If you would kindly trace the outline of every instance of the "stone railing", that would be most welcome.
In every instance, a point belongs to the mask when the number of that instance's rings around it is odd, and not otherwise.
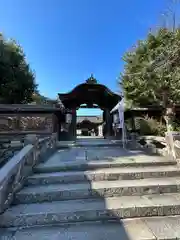
[[[166,137],[165,137],[167,144],[167,149],[168,155],[172,157],[172,158],[177,160],[178,164],[180,161],[179,162],[180,158],[180,132],[176,132],[170,131],[166,133]]]
[[[11,158],[21,150],[25,145],[25,143],[27,136],[33,136],[34,135],[33,132],[28,132],[29,134],[27,135],[27,132],[21,132],[20,134],[15,135],[8,133],[2,135],[0,132],[0,168]],[[50,136],[50,134],[44,133],[38,133],[40,134],[36,134],[37,138],[45,139],[45,136]]]
[[[138,145],[140,145],[140,148],[147,153],[151,154],[155,154],[166,157],[167,155],[167,145],[164,137],[158,136],[152,136],[148,135],[150,136],[138,136],[137,139]]]
[[[24,147],[24,140],[22,141],[14,141],[7,139],[0,139],[0,168],[11,158],[19,151]]]
[[[0,213],[3,213],[9,206],[13,202],[14,194],[22,188],[25,180],[32,172],[33,167],[37,164],[42,161],[50,155],[55,150],[57,138],[56,134],[52,134],[51,136],[42,139],[38,139],[35,135],[28,136],[25,140],[25,147],[18,153],[7,162],[0,170]]]

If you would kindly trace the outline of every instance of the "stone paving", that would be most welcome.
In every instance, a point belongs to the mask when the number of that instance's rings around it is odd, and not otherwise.
[[[0,226],[3,227],[0,231],[0,239],[49,239],[76,240],[80,239],[95,240],[107,240],[111,239],[118,240],[127,240],[180,239],[180,176],[179,167],[176,162],[165,158],[153,155],[148,155],[141,151],[133,151],[125,150],[109,141],[100,139],[96,139],[93,144],[93,139],[78,139],[79,146],[76,144],[67,146],[57,150],[57,152],[46,161],[35,167],[34,174],[27,179],[25,186],[20,192],[16,194],[13,204],[5,213],[0,216]],[[99,147],[92,145],[99,143]]]
[[[55,226],[45,226],[29,228],[13,229],[6,229],[0,230],[0,240],[34,240],[38,239],[47,240],[107,240],[156,240],[176,240],[180,239],[180,217],[176,216],[171,217],[155,217],[139,219],[134,219],[122,220],[118,222],[93,222],[67,225]]]
[[[35,168],[35,172],[50,172],[63,170],[78,169],[85,169],[90,168],[95,169],[110,166],[108,167],[119,166],[119,167],[126,166],[139,166],[152,165],[150,164],[159,165],[163,165],[176,164],[176,162],[173,162],[168,159],[158,156],[153,156],[148,155],[141,151],[131,151],[125,150],[119,147],[114,147],[110,146],[108,147],[95,148],[91,147],[74,147],[65,149],[61,149],[56,152],[47,162],[40,164]]]

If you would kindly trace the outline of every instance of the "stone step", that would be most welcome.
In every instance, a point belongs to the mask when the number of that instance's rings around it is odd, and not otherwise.
[[[79,147],[91,147],[95,148],[100,147],[121,147],[123,146],[122,141],[103,141],[99,142],[95,141],[97,142],[92,141],[92,142],[87,141],[81,142],[75,142],[72,141],[68,142],[57,142],[57,145],[56,145],[58,149],[64,148]]]
[[[101,159],[89,161],[83,160],[77,160],[71,161],[73,160],[65,161],[57,160],[53,162],[49,160],[49,161],[40,164],[34,168],[34,173],[49,173],[63,171],[79,171],[94,170],[102,168],[110,168],[131,167],[142,167],[149,166],[147,167],[154,166],[177,165],[177,162],[174,160],[170,160],[163,157],[155,156],[146,156],[146,155],[141,158],[139,157],[135,158],[131,157],[123,157],[119,159],[111,160],[99,160]]]
[[[118,221],[122,218],[132,218],[156,216],[165,216],[180,215],[180,194],[174,193],[175,194],[169,193],[171,194],[158,194],[139,196],[128,196],[116,197],[97,199],[74,200],[54,202],[50,202],[30,204],[22,204],[15,206],[10,207],[4,214],[0,215],[0,227],[16,227],[42,225],[48,225],[64,223],[80,222],[87,221],[110,220],[116,220]]]
[[[109,239],[118,240],[139,240],[172,239],[180,239],[180,229],[179,224],[180,220],[180,216],[173,216],[169,217],[156,217],[146,218],[124,219],[117,222],[113,221],[101,222],[89,222],[65,225],[51,226],[41,226],[26,228],[14,229],[13,231],[10,229],[3,229],[0,231],[1,239],[11,239],[23,240],[50,239],[55,240],[59,239],[68,240],[72,239],[75,240],[111,240]]]
[[[29,203],[33,203],[49,201],[55,201],[76,199],[95,198],[99,198],[120,196],[143,195],[149,194],[174,193],[180,191],[180,177],[175,177],[173,178],[156,178],[148,179],[130,180],[108,181],[97,181],[72,184],[61,184],[45,185],[26,187],[16,194],[14,204]]]
[[[78,139],[75,141],[58,141],[57,144],[57,148],[61,148],[78,147],[96,147],[94,148],[101,147],[118,147],[123,145],[122,142],[122,140],[118,140],[104,139],[103,138],[99,139],[93,138],[95,139]]]
[[[67,226],[41,226],[33,227],[22,229],[16,229],[13,231],[10,229],[3,229],[0,231],[1,237],[0,239],[5,240],[11,239],[24,240],[34,240],[38,239],[49,240],[47,239],[56,240],[111,240],[109,239],[118,240],[134,240],[134,238],[130,238],[131,234],[133,237],[135,230],[139,237],[138,240],[144,239],[148,240],[152,240],[156,239],[155,237],[144,223],[139,220],[136,224],[130,223],[124,227],[123,223],[109,222],[104,223],[98,222],[72,224]],[[144,232],[142,231],[140,227],[143,227]],[[141,232],[137,232],[137,228]],[[135,228],[134,232],[132,228]],[[138,224],[139,222],[139,228]]]
[[[176,166],[152,166],[150,167],[139,167],[117,168],[107,168],[99,169],[92,171],[77,171],[59,172],[47,173],[35,174],[29,177],[26,182],[26,185],[42,185],[46,184],[67,183],[71,183],[89,181],[87,180],[94,181],[101,181],[105,180],[109,181],[116,180],[130,180],[148,178],[172,177],[179,176],[180,172],[180,168]]]

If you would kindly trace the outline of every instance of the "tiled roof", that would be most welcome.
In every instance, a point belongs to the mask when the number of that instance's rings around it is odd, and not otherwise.
[[[96,123],[102,123],[103,121],[103,117],[101,116],[77,116],[77,123],[80,123],[86,120],[89,121]]]

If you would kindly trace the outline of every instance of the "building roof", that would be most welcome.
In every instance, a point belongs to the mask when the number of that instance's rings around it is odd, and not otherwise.
[[[9,112],[7,113],[14,112],[52,112],[52,113],[56,111],[62,111],[63,109],[62,110],[61,106],[50,105],[46,104],[42,105],[34,104],[0,104],[0,113]]]
[[[103,121],[103,117],[101,116],[77,116],[77,123],[82,123],[84,121],[89,121],[95,123],[102,123]]]
[[[100,84],[97,83],[96,79],[92,78],[92,75],[86,82],[78,85],[68,93],[59,93],[59,98],[62,102],[66,109],[77,109],[83,104],[87,104],[88,108],[92,108],[93,104],[97,104],[101,109],[107,109],[111,110],[121,99],[121,96],[113,92],[108,88],[104,85]]]

